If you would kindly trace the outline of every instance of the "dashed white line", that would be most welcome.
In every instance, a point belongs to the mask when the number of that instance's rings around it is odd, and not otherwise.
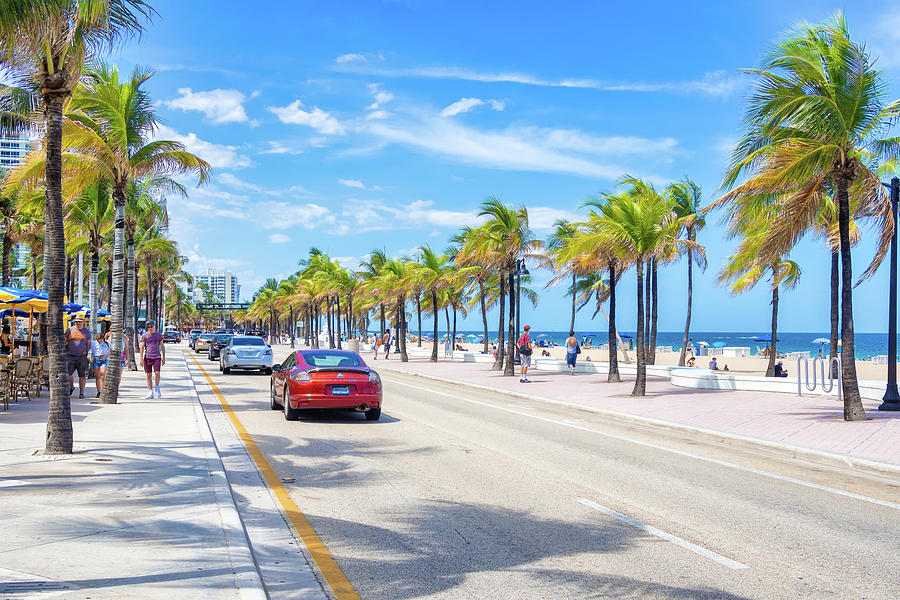
[[[749,568],[748,566],[690,542],[672,534],[665,532],[654,527],[585,498],[576,498],[575,500],[586,506],[655,536],[668,541],[681,547],[717,562],[731,569],[739,570]]]

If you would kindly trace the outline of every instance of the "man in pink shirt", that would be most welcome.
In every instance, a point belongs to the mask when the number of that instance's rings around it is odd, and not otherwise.
[[[144,367],[146,377],[148,392],[146,399],[155,398],[161,398],[161,394],[159,386],[160,380],[160,369],[165,363],[165,349],[162,334],[156,331],[155,324],[149,320],[146,324],[146,332],[141,337],[139,350],[140,356],[140,360]],[[155,386],[152,380],[152,376],[155,371]]]
[[[530,326],[525,324],[523,333],[520,337],[517,342],[520,364],[520,382],[527,383],[531,382],[527,377],[527,371],[531,364],[532,346],[530,339]]]

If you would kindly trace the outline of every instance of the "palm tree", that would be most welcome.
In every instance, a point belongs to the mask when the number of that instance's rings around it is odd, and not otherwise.
[[[88,302],[91,307],[90,328],[94,335],[98,333],[97,319],[99,306],[98,299],[98,283],[100,254],[106,239],[113,227],[114,206],[109,191],[108,181],[101,180],[90,186],[73,202],[67,206],[67,216],[74,235],[82,232],[83,238],[74,240],[73,249],[77,251],[87,250],[91,257]]]
[[[576,264],[572,264],[566,269],[566,261],[559,258],[577,230],[577,225],[566,219],[556,220],[551,234],[547,241],[546,246],[550,259],[549,263],[556,271],[565,270],[571,275],[571,286],[567,294],[572,297],[571,315],[569,331],[575,331],[576,305],[576,290],[578,285]]]
[[[504,366],[504,375],[509,376],[515,375],[513,361],[516,354],[515,305],[515,275],[516,263],[520,258],[533,257],[542,244],[536,239],[528,224],[528,213],[524,206],[516,209],[503,203],[496,197],[490,197],[481,204],[480,216],[487,217],[487,222],[478,230],[480,234],[476,246],[475,254],[492,258],[501,276],[506,278],[509,297],[509,319],[506,362]]]
[[[759,198],[775,197],[781,206],[778,221],[769,224],[769,232],[761,250],[773,260],[788,253],[797,240],[813,228],[828,187],[834,188],[838,211],[838,232],[841,262],[841,294],[842,382],[845,420],[865,419],[856,374],[852,299],[853,277],[851,261],[851,196],[858,198],[856,216],[873,216],[883,222],[889,220],[890,207],[876,173],[869,164],[889,159],[900,150],[900,138],[881,138],[900,115],[900,101],[885,102],[886,85],[882,73],[875,69],[864,45],[853,41],[842,13],[838,13],[824,25],[800,25],[770,51],[761,69],[748,71],[757,81],[745,118],[746,132],[736,148],[722,187],[734,187],[741,176],[750,177],[718,201],[731,207],[732,223],[742,220]],[[892,227],[885,226],[875,259],[863,275],[864,279],[876,270],[888,246]]]
[[[695,260],[698,267],[702,269],[706,269],[706,259],[702,247],[694,247],[697,232],[706,226],[701,204],[702,200],[702,191],[699,185],[686,177],[680,181],[669,186],[666,191],[666,195],[673,201],[673,209],[680,221],[685,237],[691,244],[686,248],[687,264],[687,304],[685,325],[679,358],[678,366],[684,366],[687,346],[690,336],[690,328],[692,312],[693,277],[693,267]]]
[[[121,82],[117,69],[101,64],[86,73],[83,83],[76,89],[69,107],[68,119],[64,125],[68,147],[77,152],[86,169],[76,172],[78,177],[105,176],[110,180],[115,207],[111,334],[110,347],[112,356],[119,356],[123,348],[125,265],[125,208],[127,200],[126,190],[130,182],[141,177],[182,173],[196,173],[200,185],[208,179],[210,167],[206,161],[186,151],[180,142],[163,140],[147,141],[157,124],[150,98],[141,86],[153,75],[151,71],[135,69],[129,78]],[[120,361],[111,361],[100,403],[116,403],[121,370]]]
[[[790,259],[784,258],[773,260],[763,253],[761,247],[765,242],[766,229],[772,218],[771,214],[761,214],[759,219],[746,224],[744,238],[735,254],[730,257],[718,278],[720,283],[730,282],[732,294],[741,293],[752,288],[767,275],[771,277],[772,301],[772,312],[769,353],[766,377],[773,377],[777,353],[777,323],[780,287],[791,289],[797,286],[801,272],[799,265]]]
[[[632,396],[642,396],[646,394],[646,375],[647,353],[645,335],[648,316],[645,312],[644,265],[659,254],[663,246],[676,236],[678,221],[669,203],[658,194],[646,192],[643,186],[631,184],[625,193],[607,197],[603,210],[591,219],[591,228],[575,238],[572,243],[572,253],[588,253],[593,248],[615,249],[635,265],[637,276],[637,373]],[[625,181],[635,181],[630,177]]]
[[[431,361],[436,363],[438,359],[438,321],[440,305],[438,301],[438,296],[441,291],[449,288],[451,284],[451,276],[453,269],[448,256],[435,253],[428,245],[419,246],[420,260],[414,264],[409,277],[415,285],[425,293],[430,295],[433,318],[433,333]]]
[[[48,295],[47,331],[50,371],[50,401],[45,451],[52,454],[71,453],[73,440],[67,378],[64,366],[64,347],[62,306],[64,302],[63,275],[65,256],[62,201],[63,110],[80,78],[84,60],[93,58],[103,47],[112,47],[124,38],[140,33],[142,18],[149,18],[153,11],[144,0],[18,0],[0,3],[0,64],[18,80],[38,89],[43,110],[44,145],[47,156],[44,183],[46,189],[45,224],[46,246],[45,277]]]

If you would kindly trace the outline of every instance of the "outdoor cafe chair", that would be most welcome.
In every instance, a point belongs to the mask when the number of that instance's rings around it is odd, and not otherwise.
[[[33,362],[29,359],[21,358],[15,361],[12,371],[12,379],[11,384],[12,400],[18,403],[18,397],[20,392],[24,394],[30,402],[31,398],[30,388],[32,379]]]

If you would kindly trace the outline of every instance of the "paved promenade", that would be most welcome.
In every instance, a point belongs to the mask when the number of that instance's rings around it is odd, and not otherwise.
[[[33,454],[43,448],[49,391],[30,402],[24,399],[0,414],[0,494],[4,533],[0,538],[0,599],[54,596],[58,598],[130,598],[253,599],[266,597],[219,455],[180,353],[174,352],[165,368],[162,399],[144,400],[143,373],[124,373],[120,404],[104,406],[91,403],[95,392],[93,380],[88,380],[88,400],[72,399],[76,455],[49,457]]]
[[[409,363],[402,363],[395,354],[388,360],[372,360],[372,353],[364,351],[365,358],[376,370],[388,369],[495,389],[506,393],[523,394],[554,402],[563,402],[591,410],[608,411],[615,414],[654,420],[689,428],[706,430],[778,444],[900,466],[900,413],[877,411],[878,402],[864,401],[868,421],[849,423],[843,421],[842,404],[837,398],[803,396],[781,393],[691,390],[672,386],[665,380],[648,378],[648,396],[636,399],[630,395],[634,381],[633,376],[624,376],[621,383],[606,383],[606,375],[578,374],[572,376],[567,372],[529,371],[530,384],[519,383],[518,376],[504,377],[484,363],[465,363],[445,359],[432,363],[416,349],[412,349]]]

